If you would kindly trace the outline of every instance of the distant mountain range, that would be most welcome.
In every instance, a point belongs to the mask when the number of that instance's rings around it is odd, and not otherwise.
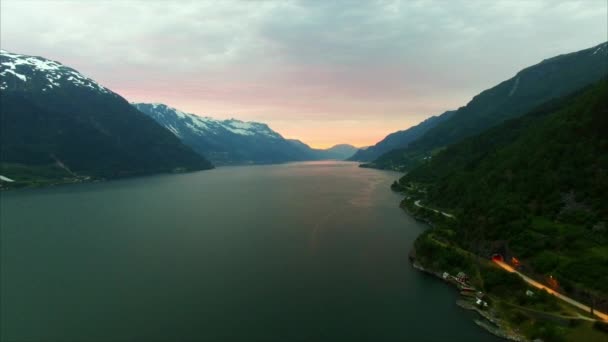
[[[352,145],[348,144],[338,144],[326,149],[316,150],[321,153],[322,159],[346,160],[354,155],[359,149]]]
[[[0,98],[2,105],[1,115],[0,174],[16,181],[15,185],[52,183],[97,178],[112,178],[163,172],[210,169],[213,165],[185,145],[171,133],[134,108],[122,97],[71,68],[45,58],[16,54],[1,50],[0,55]]]
[[[288,139],[289,142],[297,148],[301,150],[307,157],[308,160],[346,160],[359,150],[355,147],[348,144],[338,144],[326,149],[317,149],[313,148],[299,140],[295,139]]]
[[[325,150],[314,149],[300,141],[286,139],[263,123],[253,122],[244,122],[236,119],[220,120],[183,112],[175,108],[163,104],[131,103],[134,107],[150,117],[177,136],[185,144],[200,154],[208,158],[216,165],[280,163],[281,162],[329,159],[345,160],[358,150],[352,145],[338,145]]]
[[[298,140],[286,139],[263,123],[213,119],[183,112],[163,104],[129,103],[122,97],[73,69],[48,59],[0,51],[0,96],[2,111],[0,118],[2,142],[0,146],[0,176],[15,180],[15,184],[53,183],[98,178],[113,178],[155,173],[210,169],[213,163],[219,165],[251,164],[330,159],[365,161],[365,166],[403,170],[409,170],[432,158],[447,146],[480,133],[505,121],[522,115],[543,103],[568,94],[608,75],[608,42],[591,48],[551,58],[518,72],[515,76],[477,95],[464,107],[432,117],[409,129],[393,133],[373,146],[359,150],[349,145],[337,145],[328,149],[315,149]]]
[[[365,149],[361,149],[355,154],[350,157],[349,160],[354,161],[360,161],[367,162],[372,161],[384,154],[394,149],[399,148],[407,147],[409,143],[419,138],[429,130],[444,121],[450,118],[456,111],[447,111],[442,114],[437,116],[433,116],[425,120],[419,124],[408,129],[392,133],[376,144]]]
[[[245,122],[236,119],[220,120],[185,113],[162,104],[128,103],[124,98],[73,69],[58,62],[40,57],[17,54],[0,50],[0,98],[1,102],[0,131],[2,139],[0,147],[0,187],[54,184],[95,179],[106,179],[164,172],[176,172],[209,169],[213,167],[210,160],[219,165],[281,162],[326,159],[346,159],[356,152],[356,147],[341,144],[326,150],[314,149],[303,143],[286,139],[263,123]]]
[[[479,133],[506,120],[520,116],[547,101],[566,95],[595,82],[608,74],[608,43],[603,43],[594,47],[576,52],[553,57],[520,71],[513,77],[477,95],[465,106],[460,108],[440,122],[435,121],[426,126],[426,131],[420,136],[393,150],[386,152],[367,165],[371,167],[401,170],[409,170],[450,144]]]

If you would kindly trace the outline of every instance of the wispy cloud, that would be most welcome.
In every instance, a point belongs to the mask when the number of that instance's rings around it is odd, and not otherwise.
[[[434,1],[62,1],[19,1],[3,0],[0,4],[0,42],[4,49],[56,59],[73,66],[128,98],[137,101],[160,101],[200,114],[265,121],[283,133],[317,145],[345,142],[371,144],[393,130],[405,128],[430,115],[465,104],[475,93],[513,75],[517,70],[551,56],[588,47],[607,40],[606,0],[560,1],[476,1],[472,0]]]

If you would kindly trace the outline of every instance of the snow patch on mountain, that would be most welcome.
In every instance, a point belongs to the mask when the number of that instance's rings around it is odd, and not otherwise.
[[[592,55],[594,55],[598,53],[602,53],[605,49],[608,53],[608,42],[600,44],[593,52]]]
[[[220,120],[209,117],[204,117],[189,113],[184,112],[172,107],[159,103],[153,103],[149,104],[143,103],[132,103],[132,105],[151,116],[178,136],[183,136],[183,133],[175,133],[180,131],[180,127],[187,127],[190,132],[199,135],[230,133],[245,136],[263,136],[275,139],[282,139],[282,136],[271,129],[266,124],[254,122],[246,122],[235,119]]]
[[[517,89],[520,81],[520,76],[516,77],[514,84],[508,95],[509,97],[513,95]]]
[[[172,125],[167,125],[166,128],[176,135],[176,136],[181,137],[181,135],[179,131]]]
[[[49,90],[67,85],[72,85],[78,87],[84,87],[104,93],[112,93],[108,89],[100,85],[91,79],[82,75],[76,71],[57,62],[39,57],[11,53],[4,50],[0,50],[0,90],[5,90],[13,88],[21,88],[22,86],[39,87],[45,92]],[[21,81],[21,84],[15,84],[17,79]]]
[[[0,181],[10,182],[14,182],[14,180],[9,178],[2,175],[0,175]]]
[[[6,73],[10,73],[14,75],[18,78],[25,82],[27,81],[27,77],[24,75],[18,73],[11,69],[7,69],[3,72],[0,72],[0,75],[4,76]]]
[[[233,119],[228,120],[224,120],[225,128],[230,131],[236,134],[245,135],[253,135],[257,133],[267,133],[265,132],[258,132],[253,129],[253,123],[245,122]]]

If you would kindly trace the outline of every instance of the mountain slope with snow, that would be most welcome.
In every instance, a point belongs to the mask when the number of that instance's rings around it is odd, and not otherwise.
[[[271,129],[266,124],[254,122],[246,122],[234,119],[220,120],[183,112],[175,108],[163,104],[131,103],[134,107],[150,117],[181,139],[183,143],[187,145],[200,154],[208,158],[216,165],[245,164],[261,164],[314,159],[306,153],[296,148],[279,134]]]
[[[60,63],[43,58],[12,53],[2,50],[0,54],[0,161],[0,174],[14,180],[18,184],[30,184],[38,182],[56,182],[69,178],[111,178],[180,170],[198,170],[213,167],[210,163],[183,144],[172,134],[152,120],[135,109],[122,97],[75,70]]]
[[[280,134],[273,130],[267,124],[255,122],[246,122],[235,119],[221,120],[191,114],[163,104],[131,103],[134,107],[149,116],[180,138],[182,142],[209,159],[216,165],[245,164],[262,164],[295,161],[330,159],[345,159],[354,153],[357,149],[349,145],[339,145],[333,148],[325,150],[314,149],[303,143],[283,138]]]
[[[8,52],[0,49],[0,90],[28,90],[45,92],[53,89],[74,87],[85,88],[105,94],[111,94],[111,91],[75,70],[60,63],[40,57],[23,55]]]

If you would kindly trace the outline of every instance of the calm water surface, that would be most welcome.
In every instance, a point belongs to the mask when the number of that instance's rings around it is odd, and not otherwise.
[[[412,269],[406,256],[414,240],[425,228],[398,209],[400,197],[388,189],[399,174],[359,168],[352,162],[319,162],[267,166],[233,167],[180,175],[167,175],[93,184],[87,184],[0,193],[1,263],[0,333],[3,341],[309,341],[363,340],[496,341],[472,322],[472,314],[455,306],[456,290]]]

